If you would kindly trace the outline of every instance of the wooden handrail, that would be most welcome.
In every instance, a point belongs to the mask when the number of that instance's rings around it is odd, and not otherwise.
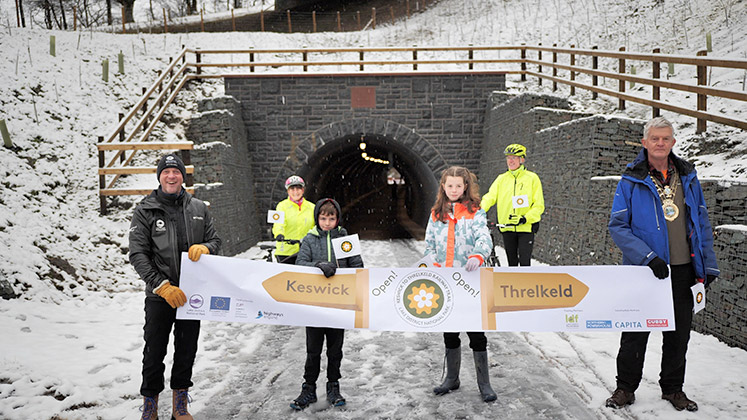
[[[122,175],[141,174],[148,174],[157,173],[157,167],[152,166],[146,167],[131,167],[101,168],[98,169],[98,175],[111,175],[118,174]],[[186,165],[186,173],[190,174],[194,174],[194,165]]]
[[[278,74],[270,69],[302,67],[303,72],[287,73],[300,76],[315,76],[327,74],[322,72],[308,72],[308,67],[352,66],[357,70],[345,74],[372,73],[369,66],[407,66],[402,70],[390,72],[428,74],[434,71],[417,71],[417,65],[444,66],[464,66],[467,73],[497,72],[522,75],[522,81],[531,76],[570,86],[573,94],[576,88],[620,99],[620,104],[629,101],[653,107],[655,116],[662,109],[697,118],[700,131],[707,120],[747,130],[747,121],[705,111],[707,96],[747,102],[747,93],[729,89],[721,89],[709,86],[705,77],[698,78],[698,86],[659,78],[656,71],[653,78],[626,73],[622,70],[610,71],[579,66],[576,57],[587,56],[598,62],[599,57],[617,59],[620,63],[626,60],[647,62],[660,66],[662,62],[695,66],[701,76],[708,67],[716,67],[747,70],[747,60],[718,57],[671,55],[655,53],[642,53],[534,45],[462,46],[304,48],[286,49],[243,49],[237,50],[184,48],[159,76],[108,137],[97,145],[99,151],[101,196],[135,194],[151,190],[111,188],[121,175],[152,173],[153,167],[128,167],[139,150],[190,150],[193,146],[189,143],[170,143],[146,142],[170,105],[187,82],[197,79],[228,78],[254,76],[271,77]],[[653,87],[652,100],[616,90],[582,83],[575,77],[557,77],[557,70],[564,70],[575,76],[582,74],[591,76],[593,81],[601,76],[622,83],[631,82]],[[687,108],[660,99],[660,88],[698,94],[698,110]],[[417,52],[465,52],[465,58],[446,59],[439,55],[436,59],[417,59]],[[231,63],[205,61],[206,56],[218,56],[227,54],[239,55],[249,54],[247,61]],[[264,73],[243,74],[219,71],[212,74],[203,73],[204,69],[247,68],[266,68]],[[515,51],[521,58],[474,58],[476,52],[495,52]],[[315,61],[309,58],[311,54],[332,55],[339,55],[357,53],[358,59]],[[410,53],[398,60],[377,59],[375,53]],[[474,70],[475,64],[490,65],[507,65],[507,69]],[[126,137],[122,134],[141,109],[144,113],[134,124]],[[572,57],[569,64],[560,64],[556,54],[567,54]],[[272,54],[274,59],[260,62],[254,61],[258,54]],[[103,159],[105,151],[117,151],[107,166]],[[280,56],[300,54],[302,60],[294,61],[281,59]],[[553,62],[542,60],[541,52],[552,52]],[[111,174],[115,178],[104,189],[104,177]],[[528,58],[526,51],[537,51],[538,59]],[[151,104],[145,105],[157,89],[161,89]],[[540,67],[538,72],[526,69],[529,64]],[[195,54],[196,60],[187,62],[187,54]],[[552,68],[552,75],[543,73],[541,69]],[[125,161],[115,167],[119,158]],[[190,166],[190,179],[195,170]],[[119,137],[124,141],[114,142]],[[102,197],[102,212],[105,206]]]

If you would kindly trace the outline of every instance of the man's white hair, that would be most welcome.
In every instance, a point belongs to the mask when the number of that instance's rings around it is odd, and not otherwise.
[[[645,124],[644,129],[644,138],[647,139],[649,138],[649,132],[651,128],[670,128],[672,131],[672,135],[674,138],[674,129],[670,121],[663,117],[655,117],[650,120]]]

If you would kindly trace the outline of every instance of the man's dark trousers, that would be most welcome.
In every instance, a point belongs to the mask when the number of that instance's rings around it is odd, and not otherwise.
[[[663,394],[669,394],[682,391],[685,375],[686,355],[693,315],[693,299],[690,287],[695,284],[695,274],[691,264],[671,266],[671,279],[674,304],[675,330],[663,332],[663,340],[660,379],[659,383]],[[617,387],[629,392],[634,392],[638,387],[642,378],[644,359],[649,332],[623,332],[621,336],[620,348],[617,358]]]

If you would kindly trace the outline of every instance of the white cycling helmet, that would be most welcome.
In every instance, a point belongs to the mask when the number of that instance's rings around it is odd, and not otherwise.
[[[305,183],[303,179],[299,176],[293,175],[286,179],[285,183],[285,187],[287,191],[291,186],[300,186],[301,188],[305,188]]]

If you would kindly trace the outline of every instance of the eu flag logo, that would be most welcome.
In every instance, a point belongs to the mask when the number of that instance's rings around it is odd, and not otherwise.
[[[210,310],[221,310],[228,311],[230,307],[230,297],[211,296],[210,305]]]

